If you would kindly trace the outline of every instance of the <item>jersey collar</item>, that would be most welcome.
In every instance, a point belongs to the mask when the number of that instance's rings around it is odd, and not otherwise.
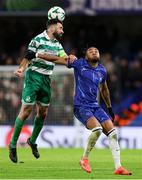
[[[47,40],[50,40],[54,42],[58,42],[57,41],[56,37],[55,39],[50,39],[50,37],[48,35],[46,29],[43,33]]]

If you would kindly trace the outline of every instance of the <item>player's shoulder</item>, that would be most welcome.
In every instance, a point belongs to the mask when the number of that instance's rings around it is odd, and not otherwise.
[[[32,38],[34,40],[39,42],[40,40],[44,38],[44,32],[43,32],[39,34],[38,34]]]
[[[68,67],[71,68],[73,67],[74,68],[78,69],[79,67],[79,70],[82,65],[83,61],[83,59],[82,58],[78,58],[72,62],[68,61]]]
[[[78,61],[82,64],[86,64],[86,62],[85,58],[81,57],[76,60]]]
[[[81,57],[76,60],[81,61],[83,62],[85,59]]]
[[[99,68],[104,71],[106,72],[107,71],[105,67],[105,66],[100,63],[99,64]]]
[[[104,74],[105,77],[107,75],[107,71],[104,65],[103,65],[99,63],[99,71],[103,74]]]
[[[83,64],[84,66],[86,62],[85,59],[81,57],[82,58],[78,58],[76,61],[76,63],[83,66]]]
[[[31,48],[36,47],[37,48],[40,44],[41,43],[41,39],[44,39],[41,37],[45,37],[44,36],[43,32],[37,35],[32,38],[29,44],[29,47],[33,47]],[[33,49],[33,51],[34,51],[34,50]]]

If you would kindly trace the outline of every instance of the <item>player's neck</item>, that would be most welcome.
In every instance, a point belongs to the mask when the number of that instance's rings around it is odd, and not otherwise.
[[[54,39],[55,39],[55,37],[52,32],[51,32],[47,30],[46,32],[51,40]]]
[[[98,66],[98,62],[88,62],[92,67],[96,68]]]

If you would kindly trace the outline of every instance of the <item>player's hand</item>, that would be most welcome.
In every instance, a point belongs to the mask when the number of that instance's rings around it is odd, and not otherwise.
[[[14,73],[16,76],[22,78],[24,73],[24,68],[19,68],[15,70]]]
[[[73,63],[76,59],[77,61],[77,57],[76,56],[71,54],[71,55],[68,56],[68,59],[70,63]]]
[[[112,107],[107,108],[108,110],[108,112],[110,116],[113,123],[114,123],[115,115],[112,109]]]

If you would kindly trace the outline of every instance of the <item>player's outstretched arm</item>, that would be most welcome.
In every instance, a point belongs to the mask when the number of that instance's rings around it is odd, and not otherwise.
[[[72,62],[77,59],[74,55],[64,56],[66,57],[60,57],[52,55],[50,55],[46,53],[38,53],[37,52],[36,57],[41,58],[45,60],[53,62],[57,64],[68,65],[68,61]]]
[[[60,57],[52,55],[50,55],[46,53],[37,53],[36,56],[37,58],[41,58],[48,61],[53,62],[58,64],[67,65],[67,63],[68,57]]]
[[[115,117],[115,116],[113,112],[111,103],[109,90],[107,84],[106,80],[104,83],[100,84],[100,85],[99,89],[102,97],[107,107],[109,113],[112,119],[113,122]]]

